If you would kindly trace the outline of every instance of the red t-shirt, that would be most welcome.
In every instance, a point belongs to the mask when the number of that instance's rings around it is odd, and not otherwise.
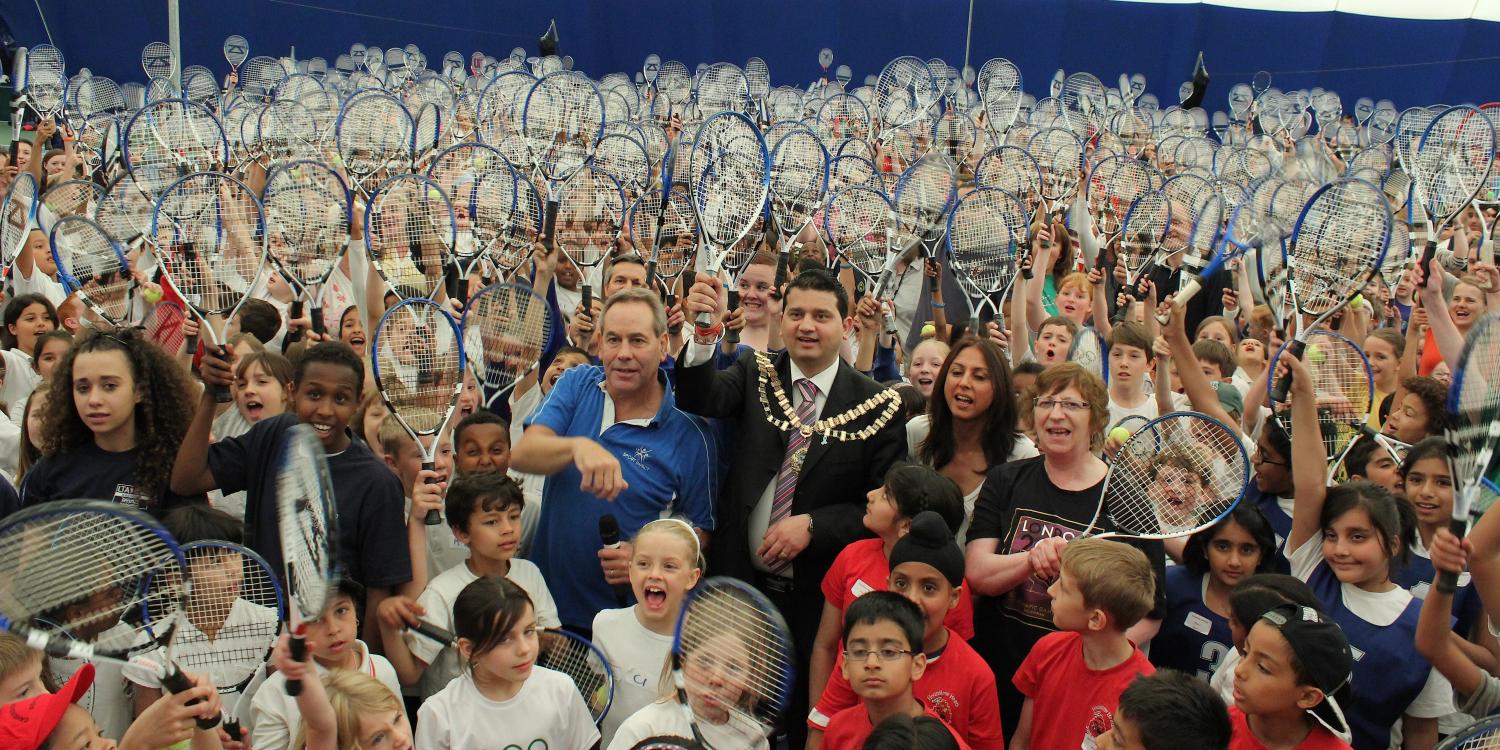
[[[1076,748],[1084,745],[1086,738],[1095,738],[1112,730],[1114,713],[1122,692],[1137,676],[1154,674],[1154,667],[1139,649],[1134,649],[1130,657],[1116,666],[1101,670],[1090,669],[1085,663],[1081,633],[1062,631],[1045,635],[1034,645],[1013,678],[1014,686],[1032,702],[1030,748]]]
[[[822,588],[827,603],[838,609],[841,617],[851,602],[863,593],[888,590],[889,564],[884,552],[882,540],[877,538],[860,540],[846,546],[838,555],[823,579]],[[945,626],[965,640],[970,640],[974,636],[973,607],[966,580],[960,591],[958,604],[944,619]]]
[[[840,712],[831,719],[820,746],[826,750],[861,750],[866,740],[873,730],[873,726],[863,704],[858,704]],[[960,750],[971,750],[964,740],[949,726],[949,732],[953,733]],[[923,708],[926,715],[942,720],[924,703]]]
[[[1229,750],[1267,750],[1266,746],[1255,736],[1248,725],[1247,716],[1236,706],[1230,705],[1229,710],[1233,730]],[[1297,746],[1298,750],[1351,750],[1351,746],[1321,724],[1314,722],[1312,729],[1302,743]]]
[[[923,675],[912,683],[913,694],[974,750],[1004,750],[1004,741],[994,672],[966,641],[954,636],[951,630],[948,644],[939,657],[929,659]],[[831,718],[860,702],[842,672],[843,655],[839,654],[827,685],[817,705],[809,715],[808,724],[815,729],[826,729]]]

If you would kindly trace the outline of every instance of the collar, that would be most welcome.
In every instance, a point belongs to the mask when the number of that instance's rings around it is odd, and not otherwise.
[[[802,372],[789,354],[787,358],[790,375],[790,381],[787,385],[789,389],[789,397],[796,392],[796,382],[802,379],[810,379],[818,389],[819,393],[826,399],[830,393],[838,372],[839,358],[835,358],[832,363],[820,372],[810,376]]]
[[[661,402],[656,413],[650,418],[623,420],[616,420],[616,410],[612,395],[607,391],[607,374],[600,365],[597,386],[603,396],[603,407],[601,417],[600,434],[615,424],[626,424],[639,427],[646,427],[662,421],[671,410],[675,408],[675,402],[671,385],[666,377],[664,369],[658,368],[657,379],[663,390]]]

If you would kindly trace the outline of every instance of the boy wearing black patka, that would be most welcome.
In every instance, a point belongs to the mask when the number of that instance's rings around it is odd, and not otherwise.
[[[243,436],[208,444],[216,404],[212,387],[230,382],[230,364],[208,349],[199,368],[206,387],[195,416],[178,452],[170,483],[174,491],[201,492],[216,488],[226,493],[246,490],[245,543],[265,558],[275,571],[283,569],[276,506],[276,471],[284,448],[286,431],[296,424],[310,424],[326,451],[339,522],[338,552],[344,573],[367,588],[365,627],[378,636],[373,610],[389,593],[415,593],[397,590],[413,580],[403,512],[404,496],[398,478],[366,447],[353,439],[348,424],[360,402],[365,367],[354,351],[342,342],[324,342],[307,349],[296,366],[292,380],[292,412],[261,421]]]

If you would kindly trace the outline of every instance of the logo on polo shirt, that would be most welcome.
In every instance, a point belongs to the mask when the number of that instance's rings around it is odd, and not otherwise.
[[[651,450],[646,447],[638,447],[632,451],[625,453],[624,458],[629,461],[639,469],[643,471],[651,471],[650,462],[652,455]]]

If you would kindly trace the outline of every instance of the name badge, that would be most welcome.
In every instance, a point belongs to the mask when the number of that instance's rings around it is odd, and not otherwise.
[[[857,579],[851,588],[851,594],[856,598],[870,592],[875,590],[873,587],[866,583],[861,579]]]
[[[1203,635],[1209,634],[1213,623],[1208,618],[1197,612],[1189,612],[1186,617],[1185,624],[1188,628]]]

